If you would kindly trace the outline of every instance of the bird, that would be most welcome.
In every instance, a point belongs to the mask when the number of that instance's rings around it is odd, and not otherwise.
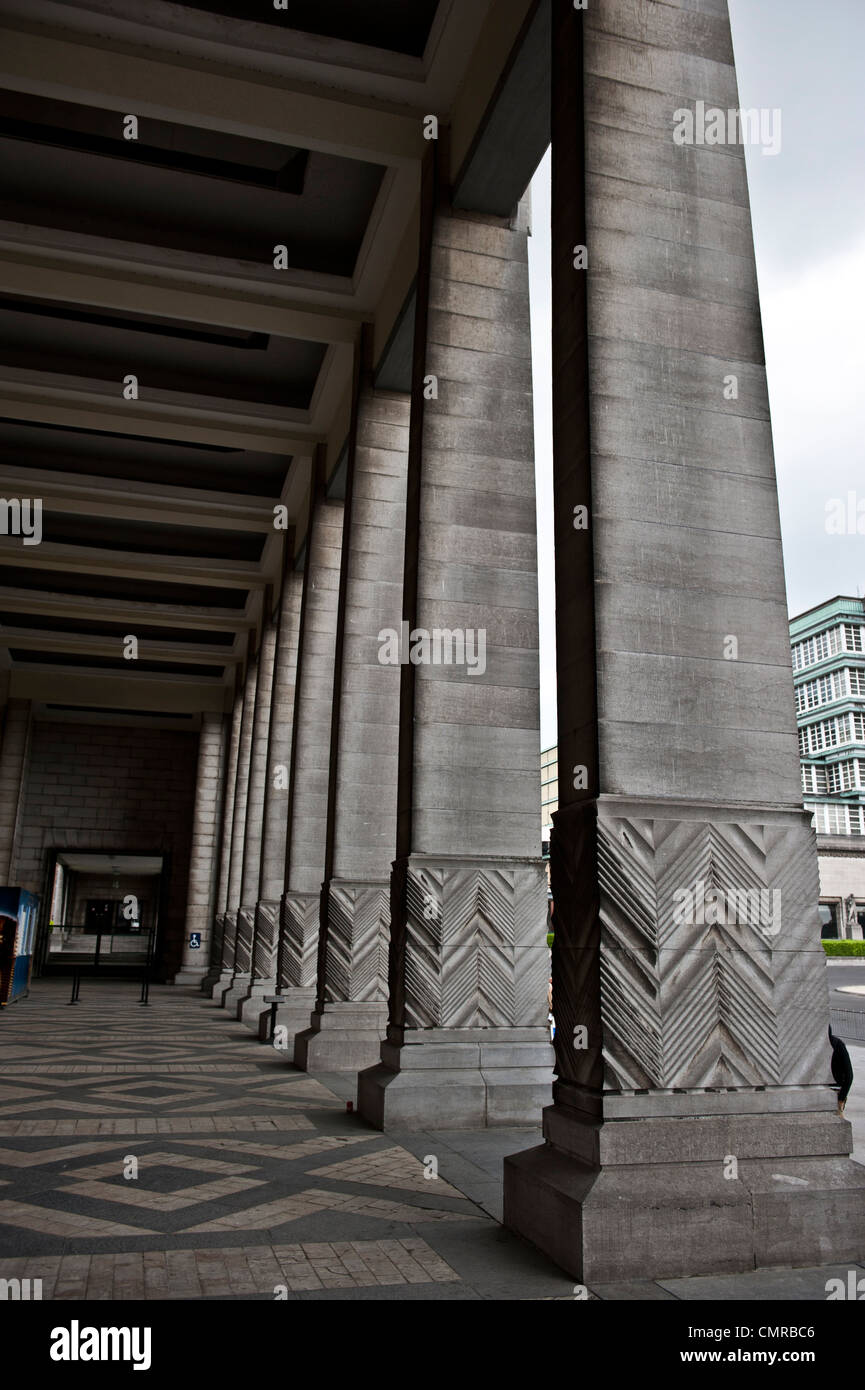
[[[830,1025],[828,1029],[828,1034],[832,1049],[831,1071],[838,1088],[838,1114],[843,1116],[847,1099],[853,1080],[853,1068],[849,1053],[844,1041],[834,1035]]]

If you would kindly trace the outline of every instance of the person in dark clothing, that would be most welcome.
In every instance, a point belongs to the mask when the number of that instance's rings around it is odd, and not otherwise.
[[[843,1116],[847,1099],[853,1080],[853,1069],[848,1050],[843,1040],[835,1036],[829,1025],[828,1034],[832,1048],[831,1072],[838,1088],[838,1113]]]

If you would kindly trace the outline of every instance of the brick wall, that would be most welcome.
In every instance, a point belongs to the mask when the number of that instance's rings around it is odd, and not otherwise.
[[[34,723],[13,881],[36,892],[43,892],[47,853],[54,848],[135,853],[161,853],[169,857],[166,911],[161,923],[161,962],[166,975],[179,968],[184,930],[198,743],[198,734],[156,729],[41,722]]]

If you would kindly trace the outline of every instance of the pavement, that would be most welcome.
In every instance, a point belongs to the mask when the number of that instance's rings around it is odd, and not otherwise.
[[[865,1165],[865,994],[848,992],[852,988],[865,990],[865,957],[849,960],[830,958],[827,962],[827,978],[833,1031],[845,1041],[849,1051],[854,1071],[854,1083],[846,1105],[845,1116],[852,1123],[854,1143],[853,1157]]]
[[[220,1008],[193,990],[152,987],[148,1007],[138,1005],[138,987],[121,981],[83,981],[80,1004],[71,1007],[68,981],[40,980],[29,995],[0,1014],[0,1278],[42,1279],[42,1299],[99,1300],[571,1300],[583,1294],[568,1275],[500,1225],[502,1157],[540,1142],[538,1128],[380,1134],[347,1108],[355,1089],[352,1075],[310,1076],[294,1069]],[[588,1286],[590,1300],[760,1300],[825,1301],[828,1278],[847,1279],[847,1266]],[[857,1132],[857,1152],[865,1159],[865,1046],[852,1053],[860,1081],[847,1108]]]

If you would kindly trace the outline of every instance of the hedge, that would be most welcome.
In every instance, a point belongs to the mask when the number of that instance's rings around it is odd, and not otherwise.
[[[865,940],[853,940],[823,939],[822,943],[825,952],[828,956],[865,957]]]

